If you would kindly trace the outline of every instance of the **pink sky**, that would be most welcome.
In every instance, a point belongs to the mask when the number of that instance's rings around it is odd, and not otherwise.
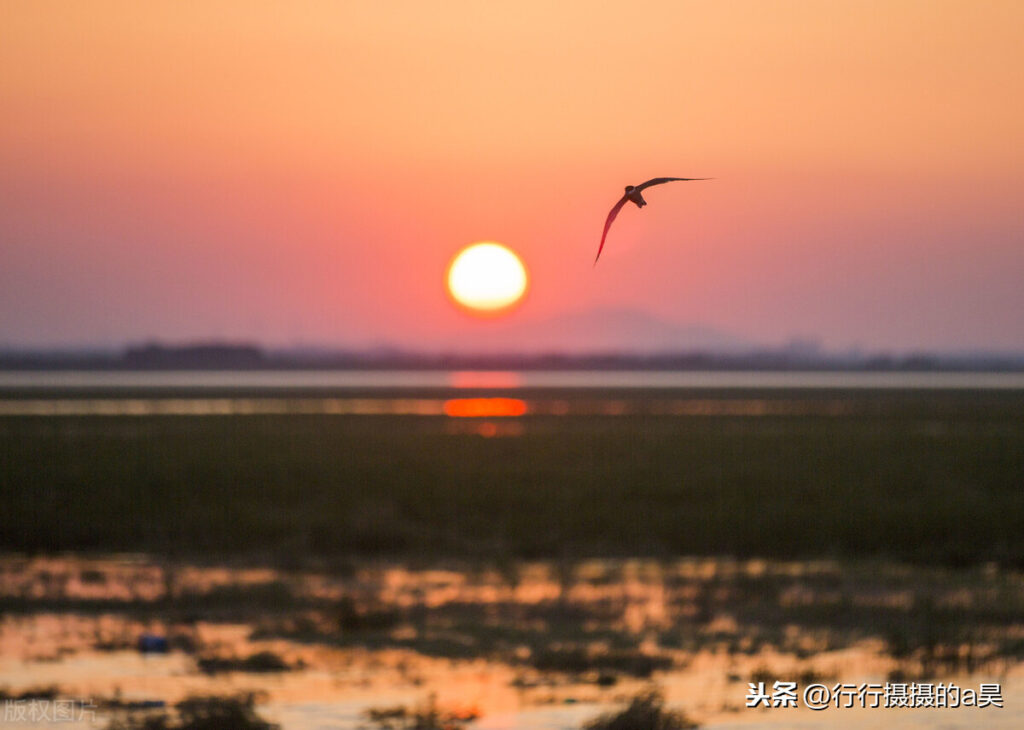
[[[591,308],[633,308],[675,323],[702,323],[763,343],[813,335],[835,347],[1024,349],[1024,99],[1020,92],[1024,6],[1014,2],[758,2],[750,2],[542,3],[47,3],[4,3],[0,36],[0,345],[49,345],[222,337],[276,343],[424,342],[471,335],[484,325],[452,306],[443,289],[445,267],[456,250],[475,241],[496,239],[520,253],[532,276],[529,298],[505,322],[539,320]],[[717,180],[652,189],[645,210],[623,210],[597,268],[591,267],[605,214],[625,185],[660,175],[715,176]]]

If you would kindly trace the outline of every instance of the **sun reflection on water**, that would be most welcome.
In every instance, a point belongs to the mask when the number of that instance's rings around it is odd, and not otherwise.
[[[462,398],[460,399],[450,399],[444,402],[444,411],[447,416],[454,417],[513,417],[522,416],[527,413],[527,403],[521,399],[507,398]]]

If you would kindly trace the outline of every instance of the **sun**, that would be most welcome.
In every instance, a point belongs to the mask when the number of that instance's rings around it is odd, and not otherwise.
[[[522,299],[528,287],[528,274],[522,261],[510,248],[495,242],[479,242],[462,249],[454,258],[448,269],[446,280],[448,292],[455,302],[476,314],[489,315],[505,312]]]

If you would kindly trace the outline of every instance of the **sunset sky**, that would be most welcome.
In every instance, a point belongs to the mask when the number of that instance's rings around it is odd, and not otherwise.
[[[596,309],[635,309],[672,323],[707,325],[759,343],[814,336],[830,347],[1024,350],[1024,2],[914,2],[458,2],[0,2],[0,346],[114,344],[144,340],[242,339],[274,344],[433,344],[472,337],[483,329]],[[453,305],[444,289],[445,269],[460,247],[490,239],[518,251],[531,275],[528,298],[504,319],[477,320]],[[597,267],[591,267],[606,213],[627,185],[658,176],[715,176],[714,181],[668,185],[645,192],[649,207],[623,209]]]

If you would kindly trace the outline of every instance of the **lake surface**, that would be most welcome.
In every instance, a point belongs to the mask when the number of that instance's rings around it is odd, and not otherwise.
[[[940,372],[730,371],[495,371],[403,370],[333,371],[0,371],[0,389],[175,389],[190,390],[243,388],[292,389],[326,388],[331,389],[461,388],[492,389],[592,389],[625,388],[671,389],[687,388],[706,389],[942,389],[973,390],[1024,389],[1024,372]]]

